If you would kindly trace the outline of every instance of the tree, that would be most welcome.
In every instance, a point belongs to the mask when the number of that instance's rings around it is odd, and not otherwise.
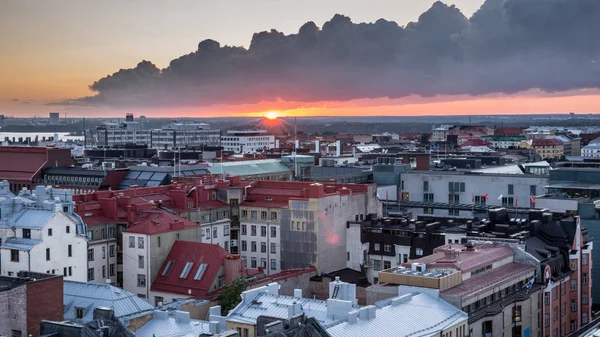
[[[423,145],[428,145],[430,143],[429,138],[430,135],[426,133],[422,133],[420,137],[420,143]]]
[[[239,278],[234,280],[231,284],[224,286],[217,297],[217,301],[221,307],[222,313],[223,316],[227,315],[230,310],[231,310],[241,302],[241,293],[246,290],[248,284],[248,280],[241,278]]]

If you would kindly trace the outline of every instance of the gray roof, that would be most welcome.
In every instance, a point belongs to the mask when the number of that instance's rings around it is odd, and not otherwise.
[[[70,281],[64,280],[64,320],[77,321],[76,316],[76,308],[84,308],[84,315],[81,321],[85,323],[93,320],[93,310],[98,307],[112,308],[116,317],[118,318],[153,309],[152,305],[134,294],[108,284],[99,284]]]
[[[189,313],[185,313],[175,312],[174,316],[169,316],[167,312],[163,311],[155,311],[153,319],[150,320],[137,330],[135,332],[136,336],[141,337],[167,336],[188,337],[196,337],[202,334],[209,334],[210,331],[208,322],[193,319],[189,319]],[[183,315],[185,319],[176,319],[176,315]]]
[[[211,174],[220,174],[222,173],[240,177],[269,174],[282,173],[290,173],[291,169],[281,163],[279,159],[267,159],[263,160],[238,161],[234,162],[216,163],[212,167],[208,168]]]
[[[346,321],[327,328],[327,332],[333,337],[342,336],[347,337],[362,336],[432,336],[462,321],[468,321],[468,315],[439,298],[435,298],[425,293],[414,293],[403,295],[387,302],[387,305],[377,309],[375,317],[370,319],[362,319],[358,318],[356,322],[351,324]]]
[[[56,214],[54,211],[37,209],[24,209],[24,210],[13,215],[9,221],[8,227],[35,229],[39,230],[43,228]]]
[[[42,242],[41,240],[27,239],[26,238],[8,237],[3,243],[0,248],[5,249],[28,251],[32,249],[36,245]]]
[[[299,303],[304,313],[307,317],[314,317],[320,324],[327,325],[339,321],[331,317],[327,317],[327,302],[322,300],[318,300],[306,298],[296,298],[292,296],[287,296],[261,292],[257,296],[254,300],[247,303],[242,302],[226,316],[228,321],[232,321],[251,324],[256,324],[258,316],[265,316],[283,319],[288,319],[288,307],[294,303]]]

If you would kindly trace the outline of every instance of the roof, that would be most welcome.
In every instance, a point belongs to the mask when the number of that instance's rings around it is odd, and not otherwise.
[[[532,145],[533,147],[544,146],[560,146],[564,144],[559,140],[554,138],[537,138],[532,140]]]
[[[215,290],[211,288],[228,253],[227,251],[218,245],[205,243],[181,241],[177,240],[173,245],[164,263],[159,270],[155,280],[152,284],[151,290],[169,293],[188,295],[196,298],[207,299],[209,293]],[[183,277],[185,270],[188,273]]]
[[[141,211],[137,212],[134,220],[131,226],[124,231],[128,233],[136,233],[149,235],[162,233],[189,228],[199,227],[200,225],[191,221],[170,213],[163,210],[150,210],[146,211]]]
[[[18,213],[14,214],[9,221],[9,226],[19,228],[37,229],[38,230],[42,229],[57,213],[53,211],[48,210],[32,209],[25,209]]]
[[[72,165],[70,149],[66,149],[46,147],[38,147],[2,146],[0,149],[0,156],[3,158],[0,162],[0,179],[25,180],[32,180],[45,167],[49,165],[53,166],[57,165],[62,166]]]
[[[370,319],[362,319],[358,318],[356,322],[351,324],[347,320],[342,323],[327,328],[327,332],[333,337],[342,336],[346,337],[381,336],[431,336],[439,333],[451,326],[468,319],[468,315],[455,307],[442,300],[423,293],[412,293],[403,295],[387,301],[385,306],[376,309],[375,317]]]
[[[461,144],[461,147],[477,147],[486,146],[490,145],[490,142],[486,140],[479,138],[473,138],[466,141]]]
[[[136,336],[141,337],[167,336],[188,337],[196,337],[203,334],[209,334],[210,330],[208,322],[193,319],[189,319],[189,313],[175,312],[174,316],[169,316],[168,312],[164,311],[155,311],[152,319],[147,322],[137,330],[135,332]],[[179,315],[184,316],[179,319]]]
[[[475,295],[482,291],[487,291],[506,282],[508,280],[520,275],[525,278],[525,274],[534,273],[535,267],[530,265],[512,262],[470,278],[464,281],[460,284],[446,290],[441,293],[446,296],[451,296],[460,298]]]
[[[529,163],[524,163],[516,165],[508,165],[491,167],[473,170],[471,172],[489,173],[504,174],[525,174],[523,170],[519,166],[519,165],[525,168],[530,166],[537,167],[548,167],[551,165],[546,161],[541,161],[537,162]]]
[[[199,208],[203,210],[207,210],[223,208],[230,208],[229,204],[219,200],[210,200],[206,201],[203,201],[198,204]]]
[[[34,246],[42,242],[41,240],[27,239],[26,238],[8,237],[2,244],[1,249],[7,249],[27,251],[31,250]]]
[[[216,163],[208,169],[212,174],[225,174],[242,177],[281,173],[291,173],[291,169],[281,163],[279,159],[267,159],[265,160],[233,161],[233,162]]]
[[[118,185],[118,189],[127,189],[131,186],[136,185],[139,187],[152,187],[161,185],[165,184],[169,173],[157,171],[158,172],[149,171],[145,171],[131,170],[127,172],[127,173],[119,183]]]
[[[63,284],[64,298],[64,316],[65,320],[76,320],[76,308],[84,308],[83,322],[88,322],[93,320],[93,310],[98,307],[103,307],[112,308],[116,317],[122,317],[149,310],[155,308],[150,304],[134,294],[108,284],[99,284],[70,281],[65,280]]]
[[[423,263],[427,264],[427,269],[436,268],[452,268],[460,270],[464,273],[486,266],[514,255],[513,250],[507,246],[501,246],[489,244],[476,245],[472,251],[466,250],[462,250],[465,246],[453,244],[439,247],[434,249],[434,254],[410,261],[413,263]],[[451,257],[448,256],[447,252],[452,252]]]
[[[44,170],[44,174],[61,175],[67,175],[86,176],[99,177],[103,177],[107,175],[107,171],[105,170],[90,169],[86,169],[79,167],[52,167]]]

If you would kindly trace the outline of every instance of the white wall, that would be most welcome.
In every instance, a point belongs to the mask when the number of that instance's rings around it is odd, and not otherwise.
[[[252,268],[251,263],[253,257],[256,258],[256,267],[261,266],[261,259],[266,259],[266,263],[265,274],[270,275],[280,272],[281,250],[280,236],[281,236],[279,221],[243,219],[241,222],[241,226],[246,226],[247,230],[245,236],[240,226],[240,231],[239,254],[246,260],[248,268]],[[265,237],[261,236],[261,226],[265,226],[267,232]],[[266,244],[266,253],[261,253],[261,243]],[[275,254],[271,254],[271,244],[274,243],[276,247]],[[276,259],[275,269],[271,269],[271,259]],[[252,231],[251,229],[253,225],[256,226],[256,236],[252,236]],[[256,252],[252,252],[252,241],[256,242]],[[271,231],[274,227],[276,231],[276,237],[271,237]],[[242,241],[246,241],[246,251],[242,251]],[[259,219],[261,210],[257,210]],[[270,218],[271,209],[269,209],[268,216]],[[250,209],[248,209],[248,213],[250,216]]]
[[[149,235],[123,232],[123,241],[122,245],[123,249],[123,289],[132,293],[145,296],[147,298],[149,295],[150,280],[149,241]],[[137,282],[138,278],[137,277],[138,274],[146,275],[146,283],[144,287],[138,287]],[[138,256],[143,256],[144,260],[144,268],[139,268],[138,261]],[[130,249],[129,242],[129,238],[134,237],[134,247]],[[144,248],[138,248],[139,239],[143,240],[144,244]]]
[[[94,249],[94,259],[91,261],[88,260],[88,268],[94,268],[94,279],[88,282],[101,284],[105,283],[107,278],[111,280],[111,284],[115,284],[117,280],[117,259],[116,255],[117,245],[117,241],[114,239],[110,240],[103,240],[89,243],[89,249]],[[110,265],[113,265],[114,271],[114,275],[110,275]],[[111,251],[111,246],[113,246],[114,255],[111,257],[110,253]],[[103,267],[105,270],[105,275],[102,274]],[[102,254],[104,249],[104,255]],[[86,253],[86,259],[87,257],[87,251]]]
[[[216,244],[230,252],[230,242],[231,238],[230,233],[230,219],[224,219],[215,222],[202,224],[201,226],[202,230],[202,243]],[[217,236],[214,236],[216,230]]]

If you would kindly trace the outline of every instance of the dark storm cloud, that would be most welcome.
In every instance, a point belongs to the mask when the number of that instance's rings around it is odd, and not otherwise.
[[[276,30],[254,34],[249,48],[222,46],[216,41],[206,40],[200,42],[196,51],[173,60],[166,69],[160,69],[148,61],[142,61],[134,68],[121,70],[97,81],[89,86],[97,95],[58,104],[128,106],[156,106],[234,104],[281,100],[302,102],[386,97],[397,98],[414,94],[424,96],[465,94],[512,93],[534,88],[550,92],[574,89],[600,87],[600,0],[487,0],[469,20],[457,8],[437,2],[416,21],[403,27],[394,22],[381,19],[373,23],[353,23],[349,17],[336,15],[319,29],[314,22],[305,23],[296,34],[286,35]]]

